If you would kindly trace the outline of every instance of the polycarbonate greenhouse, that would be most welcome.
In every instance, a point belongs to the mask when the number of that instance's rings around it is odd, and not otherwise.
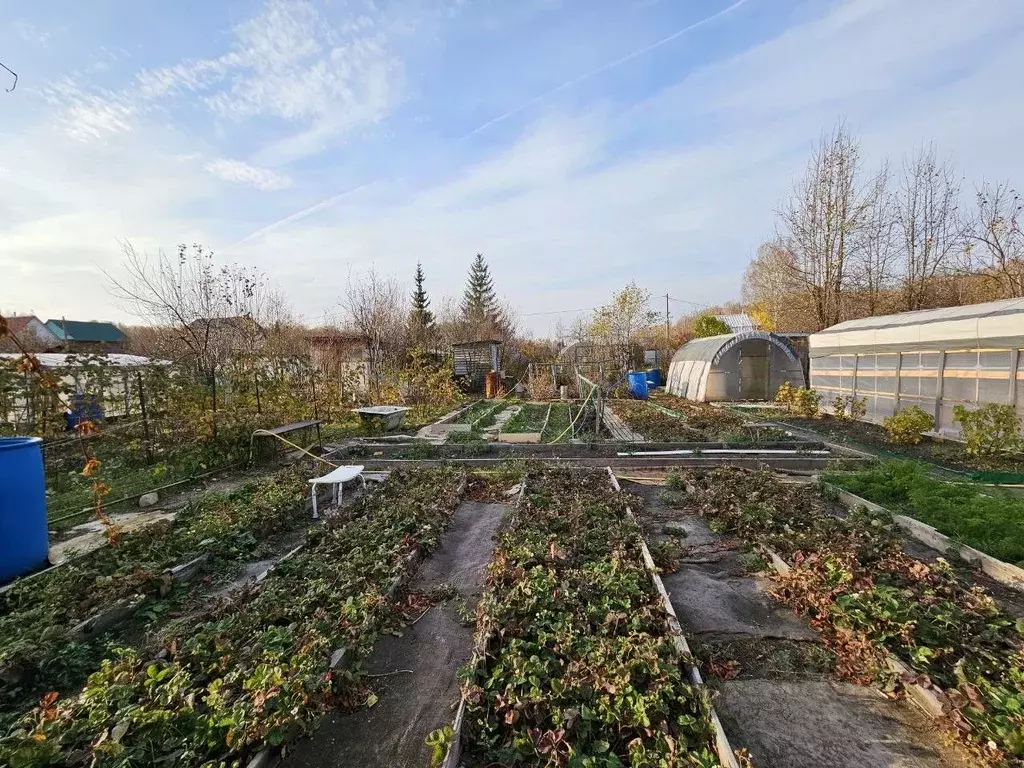
[[[1024,299],[1013,299],[966,306],[910,312],[844,322],[809,336],[811,387],[821,392],[823,405],[838,395],[851,395],[867,399],[867,420],[877,422],[909,406],[916,405],[934,416],[938,433],[956,437],[960,427],[953,422],[953,407],[959,403],[971,408],[988,403],[1013,404],[1019,416],[1024,414],[1024,354]]]
[[[780,385],[788,381],[796,387],[805,386],[802,364],[797,353],[784,338],[761,330],[695,339],[685,344],[675,353],[670,366],[665,389],[671,394],[699,401],[771,400]]]

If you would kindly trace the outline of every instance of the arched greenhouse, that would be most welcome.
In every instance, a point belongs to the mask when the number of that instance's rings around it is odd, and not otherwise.
[[[671,394],[699,401],[772,400],[778,388],[787,381],[797,388],[806,384],[799,355],[783,337],[759,330],[695,339],[685,344],[675,354],[670,365],[666,389]]]

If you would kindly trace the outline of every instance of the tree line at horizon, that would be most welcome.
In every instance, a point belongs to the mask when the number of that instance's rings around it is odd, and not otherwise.
[[[762,245],[743,276],[742,297],[750,313],[765,329],[813,332],[846,320],[898,312],[969,304],[1024,296],[1024,234],[1021,229],[1022,200],[1019,192],[1007,181],[978,183],[971,194],[949,158],[942,158],[933,144],[923,144],[896,166],[886,157],[873,170],[868,168],[860,141],[844,122],[821,134],[801,174],[776,212],[776,234]]]

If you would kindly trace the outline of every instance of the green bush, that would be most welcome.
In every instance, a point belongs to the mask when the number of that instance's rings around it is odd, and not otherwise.
[[[794,403],[797,414],[806,418],[815,418],[818,414],[821,395],[812,388],[799,387],[794,394]]]
[[[891,442],[904,445],[920,444],[922,433],[932,429],[935,423],[933,417],[918,406],[911,406],[885,419],[883,425],[889,435]]]
[[[862,419],[866,413],[866,398],[857,398],[852,395],[836,395],[831,402],[834,417],[841,421]]]
[[[954,408],[954,422],[960,423],[968,454],[976,457],[1016,453],[1022,449],[1020,423],[1013,406],[990,403],[972,412],[959,403]]]
[[[796,390],[788,380],[779,387],[775,398],[775,402],[781,405],[785,405],[788,410],[792,410],[795,403],[795,398]]]

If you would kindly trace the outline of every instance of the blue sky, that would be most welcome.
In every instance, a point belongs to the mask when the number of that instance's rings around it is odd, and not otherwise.
[[[297,0],[136,3],[123,0],[0,2],[0,60],[21,75],[17,89],[0,97],[0,309],[85,318],[131,319],[107,293],[104,271],[118,274],[121,238],[150,253],[184,242],[203,242],[227,259],[257,265],[282,286],[298,313],[313,322],[336,312],[348,275],[371,267],[408,283],[419,258],[435,303],[460,293],[468,262],[478,250],[488,256],[499,292],[524,313],[596,306],[630,279],[660,294],[702,304],[736,298],[745,264],[774,227],[774,212],[821,130],[842,117],[861,134],[869,167],[933,140],[965,176],[967,188],[984,179],[1024,183],[1024,106],[1018,76],[1024,69],[1024,5],[1017,0],[546,0]],[[536,334],[548,333],[559,315],[529,315],[525,322]],[[674,302],[673,315],[690,308]]]

